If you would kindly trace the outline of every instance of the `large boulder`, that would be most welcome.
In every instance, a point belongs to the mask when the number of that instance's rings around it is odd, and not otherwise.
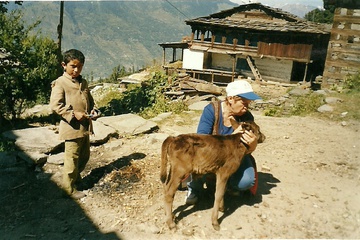
[[[29,128],[17,130],[10,130],[2,133],[3,136],[11,140],[15,140],[15,145],[21,150],[25,152],[37,152],[45,154],[49,153],[58,149],[62,147],[63,141],[59,140],[59,136],[54,129],[57,129],[53,126],[48,126],[44,127]]]
[[[112,127],[106,125],[99,121],[100,117],[98,120],[94,121],[93,120],[94,135],[92,135],[90,136],[90,140],[91,144],[96,145],[102,144],[108,141],[110,137],[117,137],[117,130]]]
[[[158,125],[154,122],[149,120],[147,120],[137,115],[131,114],[125,114],[121,115],[111,116],[102,117],[97,120],[97,122],[100,122],[107,126],[111,127],[115,129],[119,135],[137,135],[143,133],[148,133],[153,131],[156,129],[158,129]]]

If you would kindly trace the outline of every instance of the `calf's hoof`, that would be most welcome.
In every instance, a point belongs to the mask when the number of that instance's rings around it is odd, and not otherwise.
[[[170,230],[177,228],[176,227],[176,225],[174,221],[167,221],[167,224]]]
[[[219,231],[220,229],[220,227],[219,223],[214,224],[216,223],[211,224],[213,225],[214,230]]]

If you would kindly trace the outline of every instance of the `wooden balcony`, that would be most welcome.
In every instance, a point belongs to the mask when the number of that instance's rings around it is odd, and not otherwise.
[[[190,45],[190,49],[197,50],[205,51],[215,53],[217,53],[235,55],[239,55],[250,56],[254,57],[258,56],[258,47],[241,45],[224,43],[212,42],[196,40],[194,40],[188,45]]]

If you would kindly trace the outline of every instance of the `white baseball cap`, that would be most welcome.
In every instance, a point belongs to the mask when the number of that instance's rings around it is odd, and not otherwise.
[[[250,100],[257,100],[262,98],[253,92],[253,89],[250,83],[245,80],[237,80],[232,82],[227,85],[226,90],[227,96],[237,96]]]

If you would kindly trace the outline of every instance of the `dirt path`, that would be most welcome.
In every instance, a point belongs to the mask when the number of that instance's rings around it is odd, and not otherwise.
[[[258,146],[254,153],[259,169],[259,187],[257,196],[244,195],[237,197],[226,196],[227,211],[220,215],[221,231],[213,231],[210,219],[212,203],[211,196],[200,200],[198,205],[190,207],[184,205],[185,191],[178,191],[175,197],[174,207],[178,230],[170,232],[164,222],[162,188],[159,177],[160,146],[165,134],[174,134],[195,132],[200,113],[190,113],[181,117],[169,118],[162,124],[159,133],[128,139],[113,140],[103,146],[93,147],[91,159],[84,174],[88,196],[77,202],[61,198],[61,193],[56,184],[59,180],[61,166],[45,165],[45,172],[28,171],[26,177],[13,172],[2,173],[2,178],[7,178],[0,186],[8,191],[1,199],[2,216],[0,226],[0,235],[8,239],[181,239],[220,239],[243,238],[360,238],[360,124],[356,123],[343,126],[338,123],[306,117],[274,118],[255,113],[256,120],[267,137],[266,141]]]

